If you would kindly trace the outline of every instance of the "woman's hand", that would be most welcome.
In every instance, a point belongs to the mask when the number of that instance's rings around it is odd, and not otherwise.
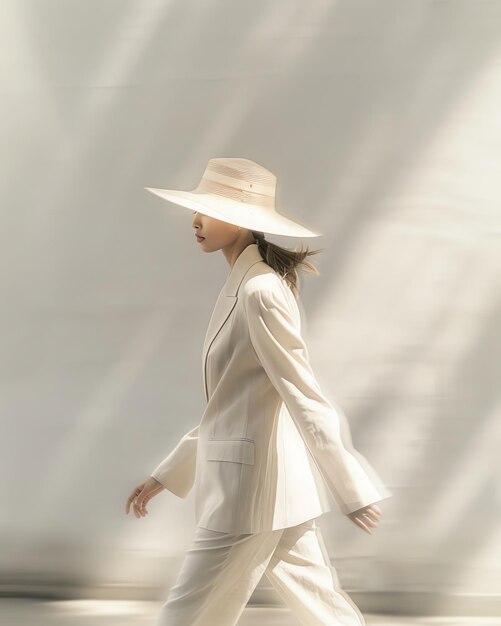
[[[156,495],[165,489],[163,485],[153,477],[149,477],[148,479],[136,487],[132,492],[126,502],[125,511],[128,515],[132,503],[133,507],[134,513],[138,518],[143,517],[149,513],[146,508],[146,504]]]
[[[370,527],[377,527],[381,514],[381,510],[376,504],[371,504],[357,510],[348,514],[348,517],[356,524],[366,532],[372,534]]]

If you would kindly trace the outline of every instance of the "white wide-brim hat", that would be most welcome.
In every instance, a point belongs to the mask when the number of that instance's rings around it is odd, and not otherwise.
[[[231,158],[213,158],[209,160],[202,178],[197,187],[191,191],[145,187],[145,189],[158,196],[173,203],[229,223],[259,232],[298,237],[320,237],[322,233],[309,229],[299,221],[286,216],[276,211],[275,204],[276,176],[271,172],[255,162],[244,158]]]

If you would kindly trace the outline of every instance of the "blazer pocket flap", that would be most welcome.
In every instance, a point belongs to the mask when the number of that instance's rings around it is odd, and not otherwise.
[[[254,465],[254,454],[255,446],[254,441],[250,440],[230,439],[226,440],[218,439],[219,440],[212,439],[206,441],[207,460],[227,461]]]

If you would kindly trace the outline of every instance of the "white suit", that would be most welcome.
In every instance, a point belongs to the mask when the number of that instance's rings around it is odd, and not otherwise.
[[[300,333],[300,312],[295,297],[285,281],[262,260],[257,244],[250,244],[238,256],[218,296],[207,331],[203,349],[202,365],[207,404],[199,424],[184,436],[175,448],[150,474],[181,499],[195,486],[195,512],[197,527],[228,533],[256,533],[295,526],[331,510],[328,499],[321,491],[324,485],[345,514],[392,495],[361,456],[344,445],[340,433],[340,411],[322,393],[309,363],[307,349]],[[364,469],[362,459],[370,471]]]

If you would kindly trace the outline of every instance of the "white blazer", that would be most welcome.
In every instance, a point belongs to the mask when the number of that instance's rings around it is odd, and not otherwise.
[[[195,517],[198,526],[222,532],[254,533],[297,525],[330,510],[330,494],[345,514],[392,495],[360,454],[344,445],[340,432],[341,411],[325,398],[309,363],[307,349],[300,333],[300,312],[294,295],[285,281],[261,257],[257,244],[247,246],[236,259],[217,299],[208,327],[203,347],[202,368],[207,404],[199,424],[185,435],[173,450],[150,474],[172,492],[184,499],[195,485]]]

